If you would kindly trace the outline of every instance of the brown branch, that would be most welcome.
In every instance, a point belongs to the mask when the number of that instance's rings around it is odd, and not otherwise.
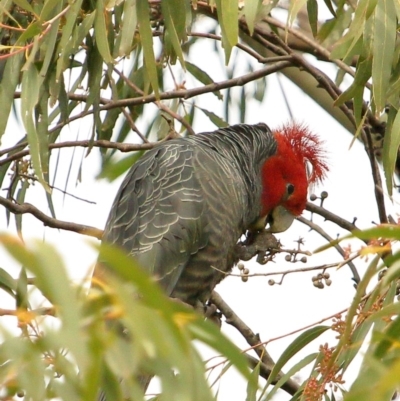
[[[375,152],[370,132],[367,126],[363,131],[365,147],[370,163],[374,184],[374,192],[377,204],[378,211],[379,215],[380,223],[384,224],[388,222],[386,211],[382,182],[377,161],[376,160]]]
[[[319,234],[325,239],[329,242],[333,242],[335,240],[327,234],[321,227],[314,223],[302,217],[297,217],[297,220],[306,225]],[[356,267],[350,260],[346,263],[348,264],[353,275],[353,280],[357,285],[361,280]],[[339,244],[333,244],[334,247],[342,257],[346,260],[346,254],[345,252]]]
[[[3,316],[14,316],[19,317],[25,314],[40,316],[54,316],[56,315],[56,311],[55,307],[43,307],[38,309],[30,310],[24,310],[6,309],[0,308],[0,317]]]
[[[256,26],[253,38],[277,54],[282,55],[284,52],[292,56],[293,61],[292,65],[297,65],[297,67],[306,71],[317,81],[320,87],[324,88],[329,95],[334,101],[339,97],[342,92],[328,76],[320,70],[311,64],[300,54],[294,51],[277,35],[273,32],[270,32],[260,27]],[[353,126],[356,128],[356,122],[353,114],[346,104],[338,106],[346,116]]]
[[[181,89],[173,91],[161,93],[160,96],[160,100],[171,99],[188,99],[202,94],[211,93],[223,89],[230,88],[236,86],[243,86],[248,83],[266,76],[292,65],[292,63],[288,61],[281,61],[244,75],[237,77],[191,89]],[[100,111],[107,110],[117,107],[132,106],[155,102],[157,100],[154,94],[143,96],[142,97],[117,100],[100,107]]]
[[[291,61],[291,56],[285,55],[273,57],[264,57],[249,47],[244,45],[240,43],[238,43],[234,46],[247,53],[254,58],[260,63],[265,64],[281,61]],[[207,38],[220,41],[222,40],[221,36],[215,34],[209,33],[193,32],[189,32],[188,36],[203,38]]]
[[[322,207],[310,202],[307,202],[306,206],[306,210],[319,215],[323,217],[326,220],[330,221],[334,223],[340,227],[350,232],[355,231],[353,230],[358,230],[358,228],[355,224],[348,221],[333,213]]]
[[[239,317],[220,296],[217,292],[213,291],[211,295],[210,300],[222,313],[226,317],[226,322],[236,328],[258,355],[263,364],[264,373],[263,377],[268,378],[275,364],[268,352],[262,344],[259,335],[254,333]],[[299,386],[293,379],[289,379],[281,388],[291,395],[293,395],[299,390]],[[284,374],[279,373],[273,383],[274,385]]]
[[[102,238],[103,230],[93,227],[69,222],[56,219],[49,216],[44,213],[31,204],[27,203],[19,204],[12,201],[3,197],[0,197],[0,204],[7,208],[9,211],[15,214],[31,214],[43,223],[44,226],[66,230],[89,236],[94,237],[100,240]]]
[[[138,144],[134,144],[114,142],[106,140],[98,140],[94,141],[86,140],[82,140],[78,141],[68,141],[56,143],[49,144],[49,149],[55,149],[73,147],[97,147],[109,149],[116,149],[122,152],[128,152],[146,150],[152,149],[160,142]],[[26,156],[31,152],[27,149],[15,153],[7,158],[0,160],[0,166]],[[26,141],[25,146],[29,145]],[[17,145],[16,148],[17,148],[22,145]]]
[[[319,56],[324,60],[332,62],[345,72],[355,78],[355,71],[342,61],[338,59],[332,59],[330,51],[318,43],[313,39],[309,37],[302,32],[296,29],[292,28],[286,24],[272,17],[267,16],[262,19],[269,24],[288,32],[302,41],[308,45],[313,50],[312,53],[317,56]],[[367,88],[371,89],[371,85],[367,82]]]
[[[234,78],[219,82],[210,84],[195,88],[186,90],[181,89],[160,94],[160,100],[171,99],[188,99],[201,94],[210,93],[235,86],[241,86],[292,65],[290,61],[280,61],[253,72]],[[81,141],[57,143],[49,145],[49,149],[72,146],[80,146],[87,147],[92,146],[108,148],[114,148],[124,152],[151,149],[156,144],[149,143],[134,145],[124,144],[102,140],[96,141]],[[140,105],[157,101],[155,95],[148,95],[139,97],[123,99],[114,101],[103,100],[104,105],[99,107],[99,111],[109,110],[115,108]],[[87,116],[93,114],[94,110],[90,108],[55,125],[48,133],[52,133],[62,128],[72,122]],[[29,154],[29,150],[23,150],[0,160],[0,166],[25,156]],[[83,95],[68,94],[69,98],[79,99],[81,101],[86,101],[87,96]],[[1,152],[0,156],[22,146],[22,144],[18,144],[14,148],[10,148]]]
[[[292,36],[297,38],[308,46],[307,49],[297,46],[292,41],[288,40],[289,47],[294,50],[299,50],[313,55],[320,60],[326,61],[337,65],[337,67],[341,69],[353,77],[355,77],[355,70],[341,60],[331,58],[331,52],[313,39],[302,32],[300,30],[289,27],[284,23],[272,17],[264,17],[264,19],[267,23],[283,30],[287,30]],[[368,103],[364,101],[362,107],[363,114],[367,113],[367,118],[368,122],[375,131],[384,134],[385,126],[379,119],[375,117],[369,108]],[[364,86],[370,90],[372,90],[372,85],[368,82]],[[356,63],[351,63],[355,68]]]

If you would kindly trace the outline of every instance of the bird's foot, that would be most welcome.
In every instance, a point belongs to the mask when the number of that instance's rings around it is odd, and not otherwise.
[[[246,234],[246,238],[243,242],[239,242],[236,246],[236,250],[238,259],[245,261],[249,260],[257,255],[257,262],[260,264],[264,264],[271,260],[273,256],[281,247],[280,241],[272,234],[265,230],[255,232],[249,232]]]

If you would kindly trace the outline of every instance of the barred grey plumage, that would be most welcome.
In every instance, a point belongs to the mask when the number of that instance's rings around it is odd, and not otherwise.
[[[239,238],[250,225],[256,221],[260,214],[261,204],[261,168],[264,161],[276,152],[277,146],[276,141],[267,125],[261,123],[256,125],[236,125],[209,133],[202,133],[191,137],[175,139],[164,143],[147,152],[129,171],[119,190],[112,207],[106,226],[103,241],[120,245],[131,255],[136,257],[141,266],[157,278],[168,295],[192,305],[205,302],[215,286],[224,276],[223,272],[230,271],[236,260],[234,249]]]

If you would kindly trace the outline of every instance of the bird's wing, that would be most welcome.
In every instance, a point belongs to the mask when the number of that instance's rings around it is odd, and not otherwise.
[[[207,238],[204,234],[204,229],[207,224],[206,211],[206,206],[201,189],[192,167],[193,147],[186,144],[171,142],[147,152],[132,168],[121,185],[111,210],[106,226],[103,241],[121,246],[131,255],[135,256],[140,264],[152,275],[158,278],[165,291],[170,295],[191,255],[206,246]]]

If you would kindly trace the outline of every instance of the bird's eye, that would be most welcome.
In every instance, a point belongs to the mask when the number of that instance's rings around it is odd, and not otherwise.
[[[292,195],[295,189],[294,185],[290,183],[288,184],[287,185],[287,193],[289,196]]]

